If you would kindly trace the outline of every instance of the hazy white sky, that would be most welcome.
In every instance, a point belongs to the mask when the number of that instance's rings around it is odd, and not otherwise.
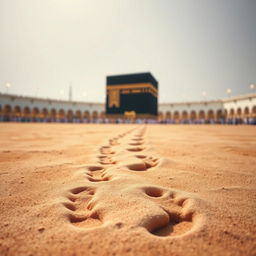
[[[202,92],[206,91],[208,99],[216,99],[226,97],[226,88],[231,88],[233,96],[250,92],[249,84],[256,84],[256,0],[115,0],[0,0],[0,92],[6,92],[5,84],[9,82],[11,86],[9,92],[16,94],[64,99],[68,97],[68,86],[72,81],[73,91],[73,99],[88,101],[104,101],[106,75],[150,71],[159,82],[160,102],[172,102],[188,100],[203,100]]]

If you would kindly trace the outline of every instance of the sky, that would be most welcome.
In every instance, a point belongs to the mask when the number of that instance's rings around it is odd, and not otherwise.
[[[96,102],[105,102],[106,75],[110,75],[143,72],[151,72],[159,83],[159,102],[199,101],[206,99],[219,99],[227,97],[226,89],[231,88],[231,95],[246,94],[252,92],[249,85],[256,84],[256,0],[250,0],[89,0],[0,0],[0,92],[29,96],[59,99],[68,99],[69,86],[72,85],[73,100]]]

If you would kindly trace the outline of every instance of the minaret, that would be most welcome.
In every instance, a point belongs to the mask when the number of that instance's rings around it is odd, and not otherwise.
[[[72,83],[70,83],[69,90],[69,101],[72,101]]]

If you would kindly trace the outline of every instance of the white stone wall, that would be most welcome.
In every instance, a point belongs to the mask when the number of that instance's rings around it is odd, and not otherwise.
[[[226,99],[223,100],[224,109],[227,111],[228,116],[231,116],[232,109],[234,113],[234,116],[239,116],[238,111],[240,109],[242,113],[242,115],[245,115],[246,113],[246,108],[248,108],[250,114],[253,114],[253,111],[256,111],[255,109],[256,107],[256,94],[251,94],[247,95],[235,97],[234,97]],[[254,114],[256,114],[255,112]]]
[[[194,111],[198,117],[200,111],[204,111],[204,112],[207,116],[207,114],[211,109],[215,114],[219,110],[224,111],[223,101],[219,100],[218,101],[214,101],[194,102],[174,103],[168,103],[160,104],[159,107],[159,111],[160,113],[161,111],[165,118],[168,112],[173,116],[175,112],[178,112],[180,117],[181,117],[183,112],[187,112],[188,116],[190,116],[191,112]]]
[[[184,111],[188,113],[188,118],[190,118],[191,112],[195,111],[197,119],[200,111],[203,111],[206,117],[209,111],[213,111],[216,118],[217,116],[217,112],[222,111],[223,115],[226,111],[227,116],[231,116],[228,114],[232,111],[236,114],[232,117],[237,117],[236,113],[240,107],[242,114],[245,113],[245,109],[248,108],[250,116],[256,116],[256,94],[251,94],[247,95],[239,96],[221,100],[211,101],[195,102],[173,103],[165,103],[159,104],[159,112],[163,118],[170,117],[168,118],[173,118],[175,112],[178,112],[180,120]],[[74,102],[50,99],[35,98],[31,97],[26,97],[14,95],[0,94],[0,108],[3,112],[4,107],[8,105],[13,110],[17,105],[23,112],[26,107],[30,108],[31,113],[34,108],[38,108],[41,113],[43,109],[47,109],[49,113],[53,109],[57,112],[64,109],[65,113],[71,110],[75,114],[76,111],[81,111],[82,114],[87,111],[89,112],[90,116],[95,112],[96,112],[98,116],[103,112],[105,112],[105,104],[101,103],[78,102]]]
[[[4,106],[9,105],[13,109],[17,106],[19,106],[23,111],[25,107],[28,107],[31,111],[35,108],[38,108],[40,112],[44,109],[47,109],[49,113],[54,108],[57,112],[61,110],[61,109],[65,111],[65,113],[70,110],[72,110],[74,114],[77,110],[78,110],[82,112],[83,114],[86,110],[87,111],[91,114],[95,111],[99,114],[103,112],[105,112],[105,105],[102,103],[96,103],[78,102],[74,102],[58,100],[50,99],[35,98],[29,97],[24,97],[13,95],[0,94],[0,104],[3,110]]]

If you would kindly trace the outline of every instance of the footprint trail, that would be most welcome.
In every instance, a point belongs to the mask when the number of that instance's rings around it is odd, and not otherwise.
[[[135,129],[127,131],[107,140],[105,144],[99,147],[96,157],[96,164],[88,166],[84,168],[84,175],[81,176],[81,182],[85,185],[74,187],[68,191],[67,201],[62,205],[68,210],[68,219],[71,224],[79,228],[86,229],[96,228],[103,225],[115,225],[132,229],[137,228],[142,228],[148,234],[157,238],[167,237],[171,238],[180,236],[193,231],[198,227],[198,215],[192,206],[196,204],[196,199],[191,196],[184,196],[184,191],[178,191],[152,185],[148,185],[146,180],[136,175],[135,171],[148,171],[153,172],[158,171],[158,167],[160,159],[148,153],[153,153],[148,148],[146,133],[146,127],[139,129]]]

